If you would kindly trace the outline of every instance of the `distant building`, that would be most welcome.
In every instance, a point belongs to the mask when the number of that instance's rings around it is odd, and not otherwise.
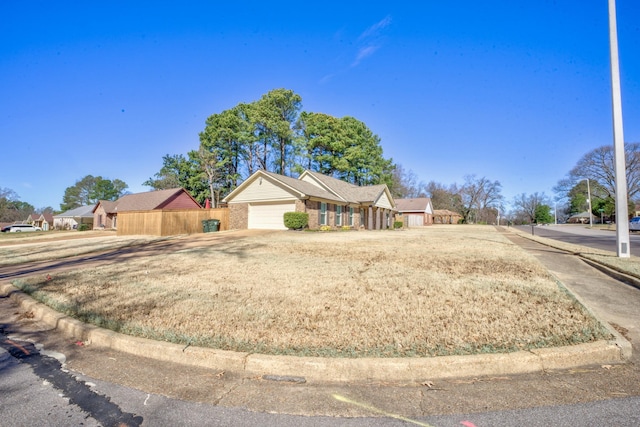
[[[81,224],[85,224],[88,229],[92,229],[94,216],[93,213],[94,205],[85,205],[53,216],[53,227],[57,230],[74,230],[79,228]]]

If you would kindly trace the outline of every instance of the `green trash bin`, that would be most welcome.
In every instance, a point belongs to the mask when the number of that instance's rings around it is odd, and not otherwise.
[[[210,231],[212,232],[216,232],[219,231],[220,221],[221,220],[215,219],[211,219],[209,222]]]
[[[202,220],[203,232],[206,233],[210,232],[210,225],[209,220]]]

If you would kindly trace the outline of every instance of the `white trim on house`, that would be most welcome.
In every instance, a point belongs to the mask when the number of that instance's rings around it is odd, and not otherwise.
[[[315,177],[308,172],[310,171],[305,171],[300,175],[299,179],[304,182],[307,182],[323,190],[328,192],[333,195],[340,200],[346,201],[341,195],[337,193],[331,188],[327,186],[321,182]]]
[[[389,196],[386,191],[385,191],[380,194],[380,195],[377,200],[374,201],[374,205],[378,207],[384,208],[392,210],[396,208],[395,207],[390,200]]]
[[[232,198],[234,203],[252,202],[259,201],[266,201],[287,200],[294,201],[301,197],[300,193],[290,188],[285,186],[281,183],[277,183],[273,181],[267,176],[260,176],[256,177],[245,185],[242,191],[237,193],[236,197]]]

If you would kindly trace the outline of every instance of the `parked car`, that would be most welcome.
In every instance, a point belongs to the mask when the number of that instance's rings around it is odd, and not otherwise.
[[[9,225],[7,226],[5,226],[0,229],[0,232],[8,232],[10,230],[11,226]]]
[[[28,224],[14,224],[10,226],[9,232],[29,232],[42,231],[42,228],[38,227]]]
[[[640,231],[640,217],[634,217],[630,220],[629,225],[629,230],[632,231]]]

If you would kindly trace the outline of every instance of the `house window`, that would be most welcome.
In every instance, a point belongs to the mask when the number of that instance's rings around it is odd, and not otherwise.
[[[327,225],[327,205],[325,202],[321,202],[320,205],[320,225]]]
[[[342,209],[343,207],[339,205],[337,205],[336,208],[336,226],[341,226],[342,224]]]
[[[98,217],[98,226],[100,227],[104,227],[103,219],[102,214],[99,214]]]
[[[349,220],[348,224],[349,226],[353,226],[354,224],[354,209],[353,207],[349,207]]]

